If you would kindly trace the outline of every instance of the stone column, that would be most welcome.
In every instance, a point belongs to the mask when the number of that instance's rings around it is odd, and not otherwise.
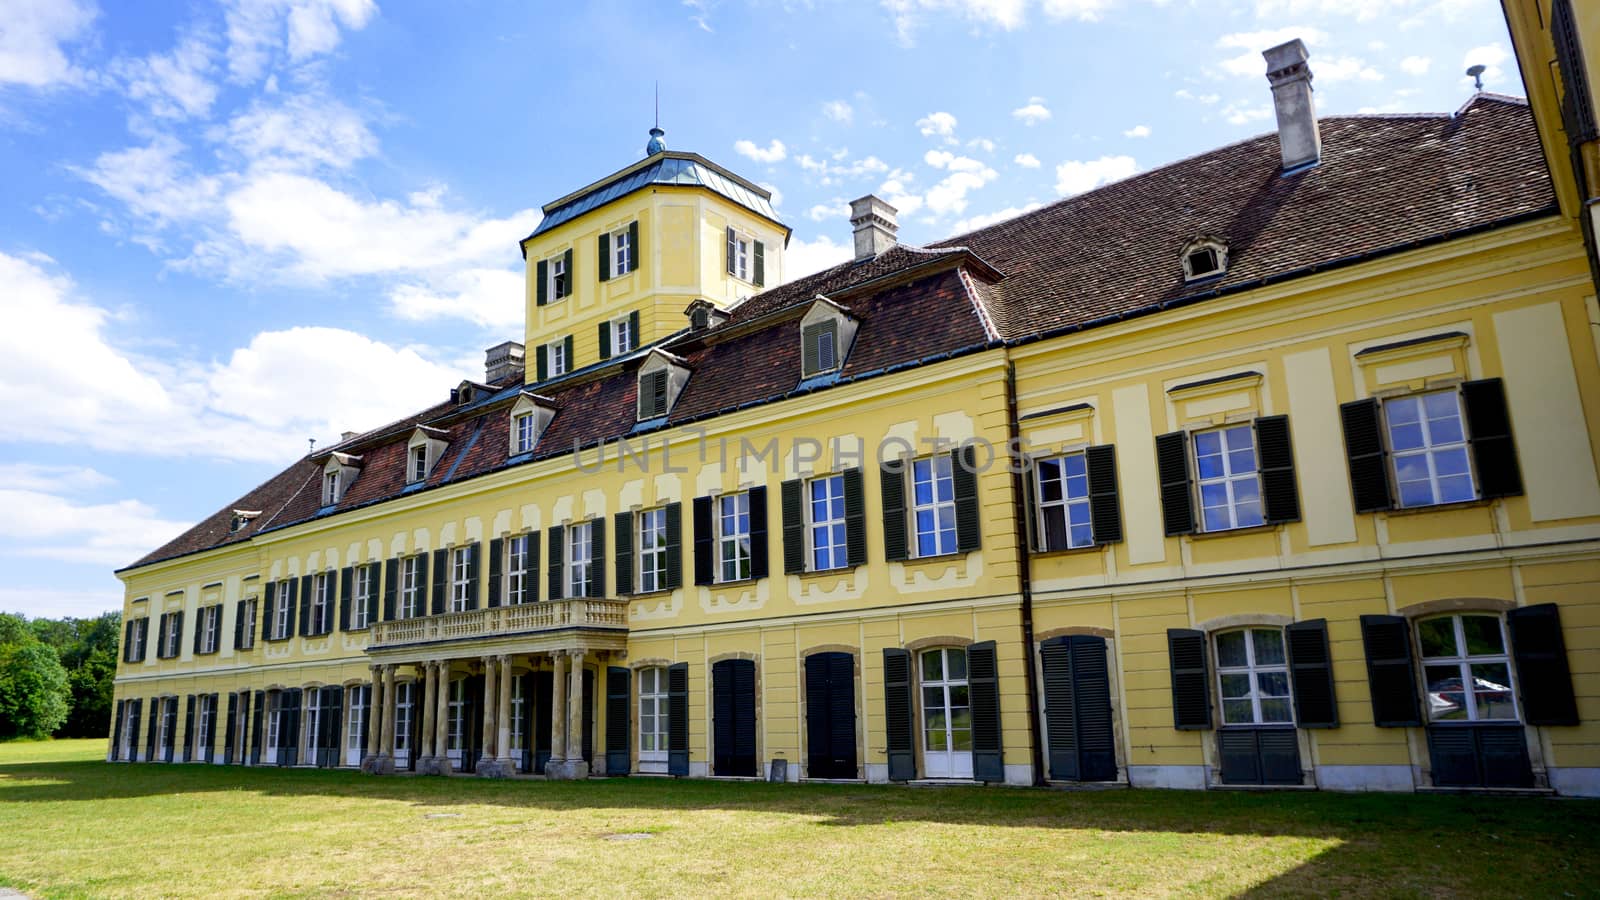
[[[483,659],[484,675],[484,688],[482,700],[482,729],[479,760],[480,768],[486,762],[493,760],[496,756],[494,744],[495,733],[496,663],[496,657],[486,655]]]
[[[378,757],[381,729],[382,691],[380,666],[374,665],[369,667],[371,674],[370,690],[371,700],[366,726],[367,734],[367,743],[365,755],[362,764],[363,771],[371,771],[373,762]],[[372,721],[377,718],[381,721]]]
[[[438,661],[428,661],[418,666],[422,677],[423,690],[420,696],[414,699],[414,703],[421,703],[421,708],[414,711],[413,715],[422,715],[422,727],[418,750],[420,754],[416,771],[421,774],[438,774],[436,764],[435,720]]]
[[[438,663],[436,696],[435,723],[435,762],[439,774],[450,774],[453,768],[448,756],[448,713],[450,662],[445,660]]]
[[[505,775],[509,776],[515,772],[515,762],[512,756],[511,740],[512,724],[512,679],[509,656],[502,656],[497,660],[500,674],[496,745],[500,762]]]
[[[395,665],[386,663],[382,668],[382,676],[383,700],[381,708],[381,733],[377,764],[377,771],[386,774],[394,772],[394,737],[396,712]]]
[[[562,652],[552,653],[553,667],[551,717],[551,755],[546,767],[546,777],[565,777],[562,768],[566,758],[566,724],[567,720],[566,681],[566,654]]]
[[[569,690],[567,739],[567,765],[571,778],[583,778],[588,776],[588,764],[583,758],[583,715],[587,699],[584,695],[583,686],[583,667],[585,654],[582,650],[571,652],[571,682]]]

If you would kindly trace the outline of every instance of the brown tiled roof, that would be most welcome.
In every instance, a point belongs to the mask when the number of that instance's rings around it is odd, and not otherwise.
[[[1323,159],[1318,167],[1283,176],[1275,134],[1257,137],[1147,172],[928,248],[896,247],[868,261],[845,263],[758,294],[733,308],[728,321],[706,333],[682,332],[665,342],[692,372],[668,422],[675,425],[986,347],[1115,320],[1551,211],[1555,201],[1531,115],[1524,101],[1480,94],[1455,115],[1333,117],[1321,120]],[[301,460],[236,502],[134,564],[138,566],[247,539],[256,533],[386,500],[405,492],[406,438],[425,422],[447,430],[448,449],[421,489],[456,482],[527,461],[507,459],[507,404],[521,387],[521,373],[496,382],[499,394],[464,410],[444,402]],[[638,356],[537,386],[559,408],[531,458],[550,458],[627,435],[635,428]],[[861,322],[852,351],[837,379],[800,380],[799,313],[819,294],[839,299]],[[1199,235],[1220,238],[1229,246],[1229,270],[1222,278],[1185,285],[1178,255]],[[333,448],[362,456],[362,471],[335,511],[319,510],[321,456]],[[263,509],[263,516],[237,535],[226,533],[233,509]]]
[[[1162,306],[1408,245],[1550,209],[1555,199],[1531,113],[1523,100],[1479,94],[1456,114],[1329,117],[1320,120],[1323,157],[1320,166],[1283,176],[1276,133],[1256,137],[1143,173],[936,245],[967,247],[1006,275],[994,288],[994,317],[1008,341]],[[1184,245],[1198,236],[1219,236],[1229,247],[1229,269],[1223,278],[1185,285],[1179,258]]]

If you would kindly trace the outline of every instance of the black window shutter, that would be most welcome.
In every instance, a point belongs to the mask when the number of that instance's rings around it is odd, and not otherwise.
[[[342,632],[350,630],[351,612],[355,568],[351,565],[341,569],[339,585],[339,627]]]
[[[733,227],[726,227],[726,269],[728,274],[734,274],[736,269],[736,252],[737,240]]]
[[[803,573],[806,569],[805,525],[802,495],[803,481],[799,479],[785,480],[780,486],[784,572],[790,574]]]
[[[632,538],[633,512],[617,512],[613,518],[615,591],[619,595],[628,595],[634,593],[634,551]]]
[[[609,280],[611,271],[610,246],[610,232],[602,232],[598,238],[598,245],[597,258],[599,262],[598,280],[604,282]],[[607,354],[602,353],[602,359]]]
[[[609,321],[603,321],[598,324],[598,335],[599,359],[606,360],[611,357],[611,337],[612,323]]]
[[[1226,784],[1264,784],[1257,738],[1258,732],[1254,729],[1224,728],[1217,736],[1220,779]]]
[[[600,598],[606,596],[606,537],[605,522],[603,518],[598,518],[591,521],[590,570],[590,588],[586,596]]]
[[[128,701],[124,700],[115,701],[116,714],[113,721],[112,746],[110,757],[111,761],[117,761],[120,757],[125,714]]]
[[[311,634],[312,625],[310,613],[314,602],[314,595],[315,585],[314,576],[306,575],[300,579],[299,594],[300,598],[299,617],[299,635],[306,636]]]
[[[1190,629],[1167,629],[1174,725],[1175,730],[1203,730],[1212,728],[1205,633]]]
[[[1326,620],[1321,618],[1289,624],[1285,636],[1292,682],[1296,724],[1303,728],[1337,728],[1339,721]]]
[[[577,283],[573,249],[569,247],[564,252],[563,257],[565,265],[565,275],[566,287],[565,292],[567,296],[571,296],[575,291],[575,287]],[[569,348],[569,361],[570,359],[570,346]]]
[[[640,330],[640,314],[638,310],[634,310],[629,313],[629,329],[631,349],[635,349],[640,346],[643,342]],[[637,266],[636,261],[633,265]]]
[[[1473,729],[1469,727],[1429,727],[1427,731],[1430,769],[1435,786],[1479,786],[1482,782],[1479,772],[1477,748]]]
[[[606,723],[606,775],[611,776],[622,776],[628,774],[630,767],[630,714],[631,700],[630,691],[631,671],[623,667],[611,666],[607,668]]]
[[[204,626],[206,615],[206,608],[202,607],[199,611],[192,638],[192,653],[199,656],[202,652],[202,645],[203,635],[205,630]]]
[[[905,471],[907,464],[902,461],[880,463],[880,483],[885,551],[885,559],[889,561],[899,561],[908,559],[907,515],[905,505]]]
[[[629,224],[629,264],[628,271],[632,272],[638,269],[641,256],[641,246],[639,240],[639,222],[635,220]],[[637,311],[632,315],[637,318]],[[635,338],[637,342],[637,335],[635,331]]]
[[[264,742],[264,719],[266,695],[266,691],[256,691],[254,697],[253,724],[250,731],[249,751],[249,765],[260,765]]]
[[[194,731],[196,695],[190,693],[186,698],[185,727],[184,731],[185,737],[181,758],[182,762],[191,762],[194,758],[195,730]]]
[[[1041,642],[1040,651],[1043,674],[1045,716],[1049,777],[1058,780],[1078,780],[1081,776],[1077,736],[1076,707],[1071,661],[1072,657],[1070,638],[1058,637]]]
[[[1116,779],[1115,741],[1110,692],[1107,641],[1099,636],[1079,635],[1070,638],[1072,649],[1072,676],[1074,684],[1075,717],[1078,731],[1077,742],[1080,756],[1079,763],[1080,779],[1087,781],[1108,781]]]
[[[815,323],[802,329],[802,374],[806,376],[815,375],[820,367],[820,356],[817,337],[821,332],[823,327],[821,323]]]
[[[674,502],[668,504],[666,508],[666,589],[678,589],[682,583],[682,526],[681,503]]]
[[[548,305],[548,260],[539,260],[536,264],[536,305],[541,306]]]
[[[537,380],[541,382],[548,378],[548,362],[547,353],[548,349],[547,345],[541,344],[536,347],[536,372]]]
[[[548,559],[547,581],[548,599],[553,600],[562,599],[565,595],[563,580],[564,546],[564,530],[560,525],[547,529]]]
[[[1265,521],[1270,524],[1298,521],[1301,516],[1291,438],[1287,415],[1259,417],[1254,422],[1261,482],[1261,493]]]
[[[707,497],[696,497],[693,502],[694,581],[695,585],[708,585],[713,583],[715,570],[714,541],[713,498]]]
[[[125,632],[123,642],[123,649],[122,658],[124,662],[133,662],[132,656],[134,620],[130,619],[125,624]]]
[[[171,762],[176,759],[174,752],[176,745],[177,721],[177,697],[173,696],[167,700],[167,712],[168,722],[166,730],[165,753],[165,761]]]
[[[523,570],[524,602],[535,602],[539,600],[538,577],[540,570],[540,560],[541,544],[537,532],[529,532],[527,536],[525,561]]]
[[[1421,726],[1422,722],[1419,711],[1414,667],[1407,620],[1403,617],[1386,615],[1362,615],[1360,621],[1375,725],[1382,727]]]
[[[385,561],[384,566],[383,607],[383,621],[394,621],[397,616],[397,598],[400,564],[400,558],[392,558]]]
[[[489,550],[489,572],[487,596],[487,608],[493,608],[500,606],[502,602],[502,594],[504,542],[502,538],[495,538],[490,541]]]
[[[482,603],[481,590],[481,558],[483,554],[483,544],[481,541],[469,545],[465,548],[467,553],[467,577],[468,581],[467,598],[467,608],[473,610],[479,609]]]
[[[1502,379],[1496,378],[1465,382],[1460,388],[1466,415],[1469,444],[1471,448],[1480,495],[1485,498],[1520,495],[1524,492]]]
[[[911,655],[907,650],[890,647],[883,650],[886,745],[888,760],[888,776],[891,781],[908,781],[916,778],[914,722],[912,712]]]
[[[1550,25],[1561,84],[1561,114],[1568,141],[1574,145],[1593,141],[1600,134],[1587,81],[1587,72],[1580,42],[1580,31],[1573,14],[1571,0],[1556,0],[1551,4]]]
[[[429,553],[421,552],[415,555],[416,563],[416,616],[422,616],[428,614],[429,608],[429,590],[430,586],[429,569]]]
[[[969,443],[951,454],[953,491],[956,510],[957,551],[966,552],[980,549],[982,532],[978,496],[978,482],[975,447]]]
[[[265,586],[263,607],[258,611],[259,619],[259,629],[257,637],[258,641],[265,641],[269,635],[269,622],[273,621],[276,607],[276,584],[269,582]]]
[[[1114,449],[1114,445],[1096,445],[1085,449],[1085,456],[1089,494],[1092,539],[1097,544],[1109,544],[1123,541],[1123,527],[1120,515],[1120,501]],[[1033,483],[1030,476],[1029,485]]]
[[[174,613],[175,621],[174,631],[176,636],[172,649],[172,657],[180,656],[181,650],[182,636],[184,632],[185,611],[181,610]]]
[[[668,774],[678,776],[687,776],[689,771],[689,722],[688,664],[676,663],[667,668],[668,687]]]
[[[753,244],[753,282],[756,287],[764,287],[764,243],[756,240]]]
[[[1580,724],[1557,604],[1547,603],[1513,609],[1507,616],[1525,722],[1530,725],[1553,726],[1572,726]]]
[[[569,334],[563,338],[564,346],[565,372],[570,372],[577,368],[574,352],[574,341],[573,336]]]
[[[862,469],[858,468],[850,468],[843,471],[842,480],[844,491],[845,518],[847,545],[847,561],[850,566],[857,566],[865,564],[867,560],[867,537],[865,518]]]
[[[236,763],[237,739],[238,693],[234,692],[229,692],[226,710],[226,717],[220,725],[223,731],[224,748],[223,763],[228,766]]]
[[[1194,533],[1193,501],[1188,461],[1188,435],[1180,430],[1157,436],[1155,440],[1165,534],[1170,536]]]
[[[1004,782],[1002,737],[996,644],[993,640],[970,644],[967,649],[969,696],[971,706],[973,769],[975,779],[987,782]]]
[[[1357,512],[1372,512],[1390,509],[1393,503],[1388,474],[1387,456],[1382,433],[1380,404],[1376,399],[1371,398],[1341,404],[1340,413],[1353,497]]]
[[[748,495],[750,522],[751,558],[751,575],[754,580],[768,577],[769,573],[767,503],[767,488],[763,486],[750,488]]]
[[[452,578],[450,552],[447,548],[440,548],[433,551],[432,565],[431,610],[434,615],[444,614],[449,608],[447,599]]]
[[[234,630],[232,647],[236,650],[240,649],[243,642],[245,624],[246,601],[241,600],[236,602],[235,630]]]

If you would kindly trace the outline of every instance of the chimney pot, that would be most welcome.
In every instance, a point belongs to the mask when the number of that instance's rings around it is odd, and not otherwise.
[[[1267,64],[1267,76],[1272,90],[1278,128],[1282,169],[1288,171],[1320,162],[1320,137],[1313,99],[1312,74],[1307,62],[1309,54],[1302,40],[1297,38],[1266,50],[1263,54]]]
[[[851,202],[850,206],[854,240],[855,260],[860,261],[874,258],[896,245],[898,227],[896,218],[897,210],[879,197],[870,194]]]
[[[515,372],[525,368],[524,345],[513,341],[507,341],[486,350],[486,381],[491,384]]]

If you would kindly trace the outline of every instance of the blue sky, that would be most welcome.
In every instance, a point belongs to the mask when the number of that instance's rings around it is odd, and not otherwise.
[[[435,402],[460,377],[481,372],[483,347],[523,335],[519,239],[538,223],[540,205],[641,157],[657,79],[669,147],[696,151],[774,189],[781,215],[792,227],[791,276],[841,260],[849,243],[846,202],[872,191],[900,207],[901,240],[923,244],[1274,127],[1260,50],[1296,35],[1309,44],[1320,114],[1455,110],[1471,95],[1466,65],[1484,63],[1488,90],[1522,94],[1500,8],[1493,0],[1045,0],[932,0],[532,4],[481,0],[405,5],[359,0],[261,0],[97,6],[92,0],[0,0],[0,301],[7,317],[0,352],[0,608],[36,615],[87,615],[121,606],[116,569],[237,497],[307,449]]]

